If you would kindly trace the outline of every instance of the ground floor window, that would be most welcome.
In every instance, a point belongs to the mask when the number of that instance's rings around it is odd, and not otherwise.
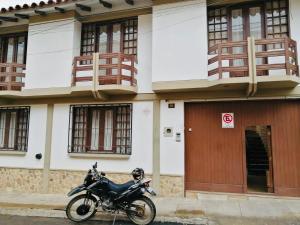
[[[132,104],[120,104],[118,105],[72,105],[70,109],[69,138],[69,152],[80,153],[106,153],[127,154],[131,154],[131,132],[132,110]]]
[[[14,107],[12,108],[0,108],[0,150],[27,151],[28,133],[29,125],[29,117],[30,107]]]

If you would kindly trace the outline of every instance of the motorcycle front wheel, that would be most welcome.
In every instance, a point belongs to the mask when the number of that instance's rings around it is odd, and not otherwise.
[[[94,216],[97,210],[97,199],[94,197],[90,195],[84,194],[77,196],[71,200],[68,204],[66,208],[66,214],[68,218],[72,221],[77,222],[82,222],[87,220]]]
[[[147,225],[152,223],[155,218],[156,214],[156,208],[154,204],[151,199],[145,196],[142,196],[132,201],[129,205],[129,209],[126,213],[129,219],[134,223],[138,225]]]

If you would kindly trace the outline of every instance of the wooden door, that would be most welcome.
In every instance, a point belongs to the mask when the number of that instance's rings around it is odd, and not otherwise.
[[[264,8],[263,4],[255,4],[247,5],[248,4],[240,6],[230,8],[229,31],[229,37],[231,41],[240,41],[247,40],[248,37],[253,37],[256,39],[261,39],[265,37],[264,20]],[[230,65],[235,67],[240,66],[244,66],[248,65],[248,59],[234,59],[230,61]],[[247,52],[247,46],[245,47],[233,47],[231,50],[232,53],[237,54],[241,54]],[[249,74],[239,72],[235,72],[230,74],[232,76],[246,76]],[[262,59],[257,59],[257,64],[262,64]],[[262,46],[257,46],[257,50],[262,50]]]
[[[98,45],[98,51],[100,54],[113,53],[120,53],[122,48],[122,24],[120,23],[115,23],[109,24],[102,24],[97,28],[99,29],[98,36],[97,47]],[[100,76],[107,76],[104,80],[100,78],[100,84],[107,84],[116,83],[116,79],[109,79],[109,76],[116,75],[117,75],[119,69],[115,69],[110,68],[106,69],[100,70]],[[100,59],[100,64],[105,65],[114,64],[118,64],[118,58],[108,58],[106,59]]]
[[[274,187],[269,185],[270,189],[274,188],[274,193],[279,195],[300,196],[300,153],[299,149],[300,143],[300,101],[283,101],[247,101],[225,102],[195,103],[185,103],[185,190],[191,190],[233,192],[247,192],[247,178],[245,150],[245,128],[257,124],[270,126],[272,130],[272,136],[269,140],[272,150],[269,156],[270,164],[272,169],[268,175],[270,180],[273,178]],[[230,129],[226,129],[222,128],[221,119],[221,114],[230,112],[234,113],[234,128]]]

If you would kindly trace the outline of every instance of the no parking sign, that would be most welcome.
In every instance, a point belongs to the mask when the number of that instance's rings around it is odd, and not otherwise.
[[[222,128],[234,128],[234,113],[222,113]]]

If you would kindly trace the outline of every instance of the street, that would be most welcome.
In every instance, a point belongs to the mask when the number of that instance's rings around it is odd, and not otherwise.
[[[4,215],[0,215],[0,225],[72,225],[79,224],[68,220],[64,218],[40,217],[24,216]],[[238,218],[220,217],[215,218],[211,218],[213,219],[208,222],[208,225],[300,225],[300,220],[284,219],[268,219],[270,220],[247,218]],[[79,225],[112,225],[112,221],[105,221],[94,220],[81,223]],[[156,222],[152,225],[189,225],[187,224],[168,222]],[[128,221],[116,221],[115,225],[134,225]]]
[[[38,217],[34,217],[26,216],[28,217],[9,215],[0,215],[0,225],[71,225],[78,224],[71,221],[67,219],[61,218],[56,218]],[[86,222],[80,223],[80,225],[112,225],[112,221],[88,221]],[[179,223],[170,223],[168,222],[164,223],[156,222],[152,224],[155,225],[182,225]],[[115,225],[131,225],[133,224],[127,221],[116,221]]]

